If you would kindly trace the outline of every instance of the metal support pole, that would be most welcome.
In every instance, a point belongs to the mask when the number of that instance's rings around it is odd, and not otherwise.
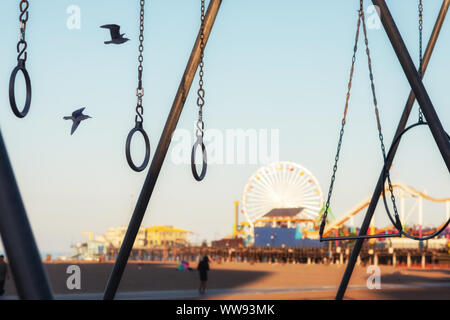
[[[173,133],[175,130],[190,89],[193,80],[200,61],[201,50],[200,45],[201,45],[200,32],[199,33],[183,76],[162,134],[148,173],[142,189],[129,225],[123,242],[113,269],[108,281],[104,296],[105,301],[114,299],[117,290],[124,271],[137,234],[140,227],[153,191],[162,166],[170,144]],[[222,0],[211,0],[205,17],[204,36],[205,45],[206,45],[220,7]]]
[[[450,0],[444,0],[423,58],[423,65],[422,74],[425,74],[431,55],[433,51],[444,21],[450,4]],[[358,239],[355,243],[347,267],[340,284],[336,297],[337,301],[343,299],[356,262],[358,258],[365,239]],[[383,173],[381,173],[362,225],[360,231],[361,236],[366,235],[380,196],[384,187]],[[391,27],[394,26],[397,34],[397,41],[401,43],[402,50],[406,50],[404,44],[384,1],[377,0],[373,0],[374,5],[383,5],[380,15],[384,26],[388,34],[392,33]],[[411,91],[402,115],[393,140],[405,129],[415,98],[416,87],[411,86],[413,90]],[[392,145],[387,160],[387,167],[390,167],[399,145]],[[426,116],[428,121],[432,120],[427,117],[430,112],[428,107]],[[410,57],[409,58],[410,64],[414,66]],[[397,46],[399,43],[393,43],[393,46]],[[390,20],[389,24],[385,20]],[[417,78],[418,73],[416,72]],[[422,103],[423,105],[423,96]]]
[[[48,300],[53,298],[46,274],[44,270],[39,252],[32,231],[13,172],[7,152],[1,133],[0,134],[0,232],[17,290],[18,294],[21,299],[35,300]]]
[[[413,62],[386,4],[385,0],[372,0],[372,2],[380,8],[380,13],[382,22],[395,52],[419,104],[425,116],[432,134],[440,151],[444,161],[450,173],[450,142],[443,127],[424,86],[421,78]]]

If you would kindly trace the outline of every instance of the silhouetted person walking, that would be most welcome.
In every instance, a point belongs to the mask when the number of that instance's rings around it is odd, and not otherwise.
[[[3,296],[5,292],[4,288],[6,279],[9,279],[8,268],[6,263],[4,260],[4,256],[2,255],[0,255],[0,296]]]
[[[208,256],[204,256],[202,260],[199,263],[197,269],[199,271],[200,279],[200,283],[199,292],[200,294],[204,294],[206,289],[206,285],[208,280],[209,262],[209,260]]]

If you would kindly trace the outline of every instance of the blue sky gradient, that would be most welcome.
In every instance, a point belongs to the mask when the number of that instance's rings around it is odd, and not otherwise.
[[[100,0],[49,0],[31,1],[27,37],[29,47],[27,65],[33,85],[32,107],[28,117],[22,120],[15,118],[10,109],[7,90],[10,73],[16,62],[16,44],[19,36],[18,1],[8,0],[0,2],[0,19],[3,31],[0,51],[0,102],[0,126],[32,226],[40,249],[47,251],[66,251],[70,244],[82,239],[81,232],[88,230],[100,235],[110,226],[127,225],[146,174],[136,174],[127,167],[124,150],[126,135],[133,125],[136,87],[139,6],[138,1]],[[280,129],[280,159],[300,163],[316,175],[324,192],[327,192],[344,104],[355,31],[359,1],[224,0],[206,50],[205,67],[206,105],[204,111],[206,127],[218,129]],[[143,224],[170,224],[196,232],[198,240],[219,238],[231,234],[233,221],[233,201],[240,200],[245,182],[260,165],[210,165],[205,182],[195,183],[188,165],[176,165],[167,160],[163,167]],[[150,137],[153,155],[199,28],[199,0],[154,0],[146,4],[144,67],[144,125]],[[345,139],[333,199],[333,212],[338,216],[372,193],[382,165],[363,43],[361,37]],[[419,129],[403,140],[392,171],[393,181],[401,181],[437,197],[448,197],[450,193],[450,177],[428,129]],[[386,142],[390,143],[410,89],[389,41],[383,29],[368,31],[382,124]],[[450,111],[448,99],[448,82],[450,46],[450,21],[445,21],[424,81],[431,98],[445,128],[450,128]],[[418,59],[417,0],[390,0],[388,4],[414,60]],[[109,34],[98,26],[116,22],[131,40],[122,46],[104,46]],[[429,0],[425,2],[424,23],[424,40],[428,40],[441,4],[441,0]],[[74,135],[70,136],[70,124],[61,119],[80,106],[87,106],[86,113],[94,118],[82,124]],[[197,114],[195,93],[192,89],[178,126],[192,131]],[[72,4],[81,8],[81,30],[70,30],[66,27],[67,9]],[[438,222],[443,220],[445,209],[442,205],[434,217],[425,217],[425,221]],[[379,226],[387,223],[382,210],[377,210],[375,221]],[[17,90],[19,96],[24,84],[18,83]],[[417,104],[411,117],[416,120]]]

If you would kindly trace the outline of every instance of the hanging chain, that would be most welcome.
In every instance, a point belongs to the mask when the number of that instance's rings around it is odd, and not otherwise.
[[[148,136],[143,127],[143,112],[144,114],[143,101],[144,91],[142,83],[143,70],[144,32],[144,14],[145,0],[140,0],[140,24],[139,31],[140,29],[139,40],[139,53],[138,60],[139,64],[138,69],[138,85],[136,91],[137,101],[135,121],[135,127],[131,129],[127,137],[126,144],[126,158],[129,165],[131,169],[137,172],[143,171],[147,166],[149,162],[150,156],[150,142]],[[145,143],[145,156],[143,162],[140,166],[135,165],[132,158],[131,153],[131,142],[133,137],[135,133],[140,133],[144,139]]]
[[[203,109],[205,102],[205,91],[203,87],[204,83],[203,77],[204,75],[204,61],[205,39],[205,0],[201,0],[201,19],[200,42],[200,51],[199,74],[199,88],[197,92],[197,105],[199,109],[198,118],[196,126],[196,132],[195,132],[197,139],[193,146],[191,156],[191,169],[195,180],[201,181],[205,178],[207,170],[207,155],[206,148],[203,141],[204,131],[205,126],[203,120]],[[200,173],[198,173],[195,161],[196,156],[196,152],[200,146],[202,153],[202,169]]]
[[[201,51],[199,68],[199,88],[197,92],[198,96],[197,101],[197,105],[199,109],[196,133],[196,137],[203,137],[204,135],[203,109],[205,102],[205,91],[203,87],[204,83],[203,77],[204,75],[204,60],[205,38],[204,32],[205,24],[205,0],[201,0],[201,20],[200,49]]]
[[[361,10],[361,20],[362,20],[364,36],[366,48],[366,52],[368,60],[368,64],[371,86],[374,106],[379,136],[380,143],[383,157],[384,163],[387,161],[386,156],[386,151],[384,143],[384,138],[382,132],[382,128],[379,113],[374,82],[373,70],[372,69],[372,64],[368,42],[367,31],[365,21],[365,17],[364,12],[365,11]],[[392,203],[396,220],[398,224],[400,220],[397,207],[392,185],[389,168],[386,168],[385,174],[387,179]]]
[[[136,92],[137,99],[137,103],[135,121],[136,127],[142,127],[144,109],[142,104],[143,102],[144,90],[142,85],[143,67],[143,60],[144,60],[143,56],[144,46],[143,47],[144,39],[144,14],[145,0],[140,0],[140,26],[139,31],[140,29],[139,42],[139,53],[138,60],[139,64],[138,69],[138,86]]]
[[[322,236],[324,230],[329,209],[335,180],[336,173],[338,168],[339,157],[343,139],[344,131],[349,103],[350,96],[352,85],[352,81],[354,72],[354,68],[356,60],[356,55],[358,48],[358,44],[360,29],[361,22],[360,15],[358,15],[357,30],[356,29],[355,41],[350,72],[349,80],[348,85],[348,90],[346,95],[346,99],[343,118],[342,119],[339,140],[337,148],[337,152],[335,157],[335,161],[328,194],[327,200],[322,218],[322,222],[320,228],[320,236]]]
[[[30,77],[28,71],[26,70],[27,52],[26,32],[28,19],[29,19],[29,4],[28,0],[21,0],[19,3],[20,14],[19,18],[20,24],[20,36],[16,48],[18,54],[17,59],[17,66],[13,70],[10,77],[9,86],[9,100],[11,108],[16,117],[20,118],[24,118],[28,113],[30,109],[31,103],[32,89]],[[18,72],[22,73],[25,81],[26,89],[26,96],[24,106],[22,110],[18,109],[15,93],[15,85],[17,77]]]
[[[29,16],[28,7],[29,9],[29,4],[28,0],[21,0],[19,5],[21,14],[20,15],[19,19],[20,23],[20,39],[17,45],[17,51],[19,54],[17,58],[18,62],[20,63],[20,62],[24,63],[27,59],[27,53],[26,51],[27,47],[27,43],[25,39],[26,25],[28,21]]]
[[[331,180],[327,201],[325,206],[319,233],[320,237],[322,238],[330,205],[337,168],[343,137],[349,100],[355,61],[356,59],[357,46],[361,21],[363,27],[364,39],[368,61],[369,74],[371,85],[371,87],[379,137],[384,162],[386,162],[386,152],[379,113],[373,73],[367,34],[367,30],[365,22],[365,17],[363,5],[363,0],[360,0],[360,5],[354,51],[352,59],[352,65],[350,73],[350,77],[346,99],[346,101],[338,145]],[[396,204],[389,172],[389,170],[386,170],[386,176],[387,178],[395,215],[398,225],[400,221]]]
[[[423,5],[422,0],[419,0],[418,8],[419,14],[419,62],[420,60],[419,69],[419,74],[422,80],[423,76]],[[419,122],[423,122],[423,114],[420,105],[419,106]]]

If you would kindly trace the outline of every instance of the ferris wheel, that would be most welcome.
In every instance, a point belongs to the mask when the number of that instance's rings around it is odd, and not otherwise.
[[[257,170],[249,179],[244,189],[241,210],[253,228],[254,222],[262,217],[273,209],[288,208],[302,208],[299,214],[302,218],[316,220],[324,203],[322,191],[318,182],[312,173],[300,165],[292,162],[283,161],[269,164]]]

